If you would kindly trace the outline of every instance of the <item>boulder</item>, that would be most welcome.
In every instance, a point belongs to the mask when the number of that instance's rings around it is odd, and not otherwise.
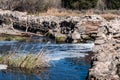
[[[75,40],[81,39],[81,36],[79,32],[75,31],[72,33],[72,39]]]

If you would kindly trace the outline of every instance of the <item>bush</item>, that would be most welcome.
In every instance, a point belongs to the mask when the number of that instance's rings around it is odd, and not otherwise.
[[[106,0],[106,4],[109,10],[110,9],[120,9],[120,0]]]
[[[75,9],[81,10],[84,9],[88,9],[95,8],[100,0],[62,0],[62,6],[66,8]],[[120,0],[102,0],[102,2],[104,2],[105,5],[107,9],[120,9]],[[100,4],[98,5],[102,6],[104,4],[102,3]]]
[[[99,6],[103,6],[103,4],[105,4],[104,6],[108,9],[120,9],[120,0],[0,0],[0,8],[5,9],[13,10],[24,11],[35,13],[36,12],[46,11],[50,8],[61,8],[61,6],[64,8],[75,9],[79,10],[86,9],[97,8],[95,7],[99,4]],[[99,2],[103,1],[102,2],[104,3],[98,3]]]
[[[67,8],[76,9],[82,10],[83,9],[87,9],[94,8],[96,6],[97,0],[62,0],[63,7]]]
[[[57,7],[57,8],[61,6],[61,0],[51,0],[53,1],[49,0],[0,0],[0,8],[5,9],[13,10],[22,11],[26,11],[31,13],[32,12],[33,13],[43,11],[47,11],[47,9],[53,7]]]

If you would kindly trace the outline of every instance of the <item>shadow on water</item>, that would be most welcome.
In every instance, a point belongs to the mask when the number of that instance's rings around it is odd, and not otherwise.
[[[49,68],[41,69],[40,72],[36,73],[32,73],[25,71],[24,71],[17,69],[9,69],[1,71],[0,72],[0,80],[86,80],[87,74],[88,74],[88,70],[90,67],[90,61],[91,55],[88,53],[92,51],[93,43],[79,44],[58,44],[50,43],[46,48],[46,52],[50,52],[51,53],[47,54],[49,58],[49,63],[50,61],[51,67]],[[16,52],[19,54],[25,53],[29,53],[29,50],[32,53],[34,53],[38,51],[40,49],[46,44],[44,43],[29,42],[25,42],[7,41],[1,41],[0,44],[0,52],[8,51],[9,53],[9,50],[18,48],[21,44],[22,45],[19,51],[18,49],[17,50]]]

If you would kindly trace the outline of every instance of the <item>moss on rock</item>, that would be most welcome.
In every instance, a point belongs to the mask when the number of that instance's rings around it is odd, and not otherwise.
[[[55,39],[56,43],[62,43],[66,41],[66,37],[56,37]]]

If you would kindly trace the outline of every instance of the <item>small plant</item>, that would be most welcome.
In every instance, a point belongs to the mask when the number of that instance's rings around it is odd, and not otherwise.
[[[55,39],[56,43],[60,43],[65,42],[66,38],[67,37],[56,37]]]
[[[13,40],[20,41],[24,41],[28,38],[27,37],[17,36],[7,35],[3,35],[5,36],[0,36],[0,40],[9,41]]]

